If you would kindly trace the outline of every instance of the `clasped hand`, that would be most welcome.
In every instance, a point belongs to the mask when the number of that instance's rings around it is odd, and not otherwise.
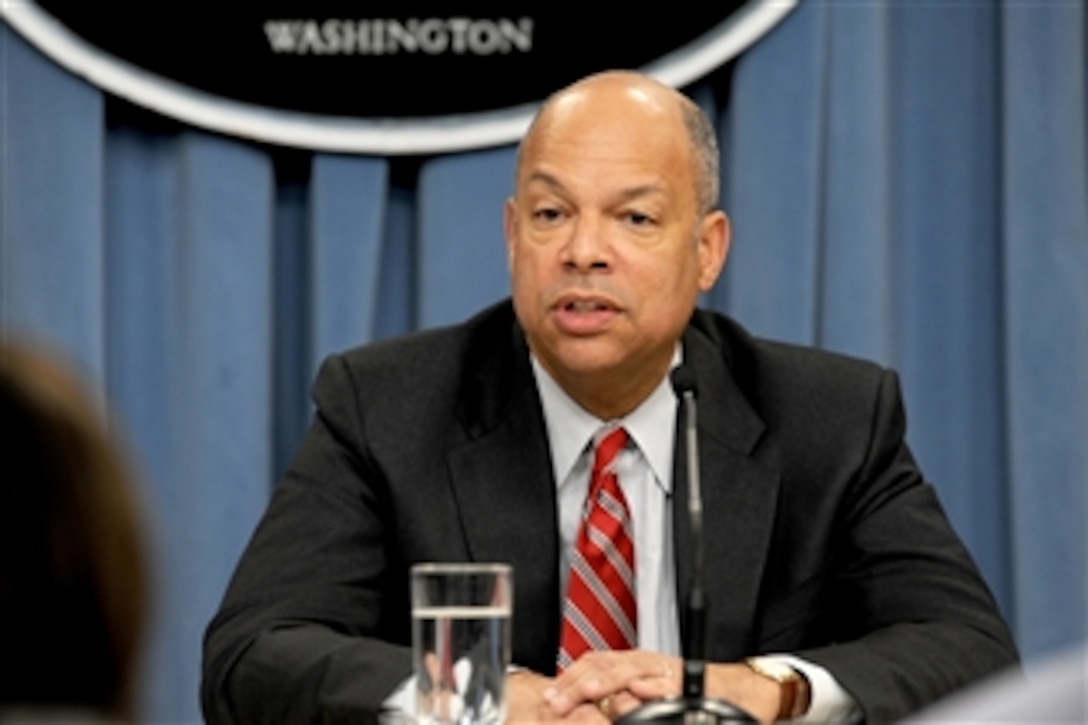
[[[588,652],[559,676],[551,678],[529,671],[519,671],[508,676],[506,698],[508,703],[507,722],[551,722],[563,720],[604,723],[620,718],[647,702],[680,695],[682,686],[683,661],[679,658],[645,650]],[[777,709],[779,693],[773,682],[755,675],[743,664],[707,664],[707,689],[708,696],[723,698],[743,708],[763,723],[772,723]]]
[[[567,719],[596,722],[609,722],[633,710],[644,702],[678,694],[680,690],[681,661],[677,658],[643,650],[589,652],[584,655],[559,676],[552,678],[526,671],[511,674],[507,683],[508,722],[547,722]]]

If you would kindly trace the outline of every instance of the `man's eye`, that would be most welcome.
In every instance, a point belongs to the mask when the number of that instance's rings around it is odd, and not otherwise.
[[[626,214],[627,221],[633,225],[638,226],[646,226],[651,225],[654,221],[653,217],[647,214],[635,211],[631,211]]]
[[[533,212],[533,217],[541,221],[550,222],[558,220],[561,216],[561,212],[555,208],[539,208]]]

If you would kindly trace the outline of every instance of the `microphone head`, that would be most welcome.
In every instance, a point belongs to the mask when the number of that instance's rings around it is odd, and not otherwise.
[[[671,383],[675,394],[678,398],[683,399],[685,393],[690,392],[694,398],[697,394],[697,388],[694,374],[688,366],[681,364],[673,369],[670,374]]]

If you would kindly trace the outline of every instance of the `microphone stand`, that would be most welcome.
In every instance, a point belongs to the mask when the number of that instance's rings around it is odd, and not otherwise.
[[[696,389],[694,377],[689,368],[682,365],[673,370],[671,377],[672,385],[685,415],[686,465],[688,484],[688,503],[693,555],[692,579],[686,604],[687,626],[682,692],[679,697],[649,702],[615,721],[621,725],[642,725],[646,723],[682,723],[686,725],[709,725],[726,722],[753,723],[757,722],[750,714],[723,700],[707,698],[704,694],[705,686],[706,606],[703,533],[703,515],[697,442]]]

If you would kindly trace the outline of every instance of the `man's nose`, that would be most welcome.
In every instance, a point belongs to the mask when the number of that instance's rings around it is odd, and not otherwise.
[[[599,217],[582,215],[571,225],[570,236],[562,249],[562,259],[564,266],[572,270],[585,271],[608,268],[611,264],[610,247],[603,221]]]

